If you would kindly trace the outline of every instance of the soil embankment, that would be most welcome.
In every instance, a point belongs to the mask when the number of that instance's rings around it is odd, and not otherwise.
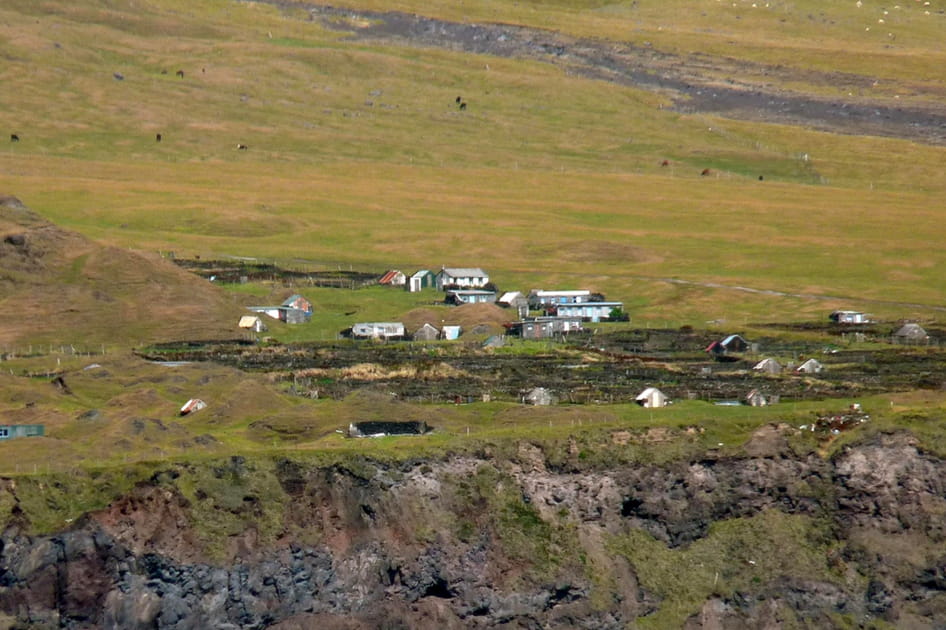
[[[944,612],[946,560],[943,555],[946,461],[923,452],[908,435],[879,436],[846,448],[830,459],[792,451],[790,428],[772,426],[761,429],[738,457],[707,453],[662,464],[638,462],[592,466],[575,438],[541,447],[522,442],[512,453],[385,464],[362,460],[347,465],[317,466],[289,459],[250,461],[237,457],[204,470],[176,464],[55,535],[30,535],[28,485],[3,480],[0,490],[6,528],[0,539],[0,619],[25,626],[153,628],[367,628],[376,627],[445,628],[494,627],[623,628],[643,616],[673,628],[822,626],[846,620],[856,626],[879,618],[890,624],[933,628]]]

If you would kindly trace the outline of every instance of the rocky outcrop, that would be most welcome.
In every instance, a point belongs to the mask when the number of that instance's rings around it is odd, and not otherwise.
[[[32,536],[22,514],[12,519],[0,539],[0,618],[25,626],[77,628],[412,628],[619,628],[683,599],[611,544],[643,530],[674,554],[721,535],[714,526],[773,512],[820,524],[821,539],[812,542],[818,570],[808,577],[779,571],[740,583],[738,567],[721,558],[716,591],[691,608],[686,628],[778,627],[801,620],[816,624],[844,615],[857,624],[875,618],[932,626],[941,611],[946,582],[941,515],[946,513],[945,461],[922,452],[910,437],[887,436],[847,448],[828,461],[813,455],[795,456],[780,447],[742,457],[709,457],[660,465],[635,465],[606,470],[550,470],[542,448],[524,443],[509,461],[469,458],[387,465],[363,460],[356,466],[315,467],[284,458],[271,469],[285,495],[280,529],[272,539],[250,520],[243,531],[216,532],[228,541],[209,556],[208,529],[195,520],[196,504],[175,485],[175,474],[164,474],[54,535]],[[235,477],[260,474],[238,457],[217,472]],[[7,483],[4,491],[15,498],[16,485]]]

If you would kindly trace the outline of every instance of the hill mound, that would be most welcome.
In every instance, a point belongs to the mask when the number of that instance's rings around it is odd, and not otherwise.
[[[0,197],[0,315],[5,323],[0,333],[0,344],[45,343],[71,344],[83,348],[91,344],[121,344],[192,338],[223,338],[237,335],[235,321],[242,311],[224,291],[154,255],[101,245],[77,233],[60,228],[29,209],[16,197]]]
[[[401,319],[408,331],[414,331],[425,323],[429,323],[439,328],[444,324],[449,325],[460,325],[467,334],[478,327],[485,327],[492,333],[502,332],[503,324],[515,320],[515,313],[492,304],[469,304],[442,310],[438,310],[427,308],[414,309],[404,314]]]

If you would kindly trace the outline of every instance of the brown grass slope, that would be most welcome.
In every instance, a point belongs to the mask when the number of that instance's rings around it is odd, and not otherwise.
[[[0,344],[50,343],[71,344],[86,350],[90,344],[138,343],[162,340],[237,337],[235,324],[242,311],[225,292],[157,256],[99,244],[77,233],[62,229],[33,212],[14,197],[4,197],[0,202],[0,315],[6,323],[0,333]]]

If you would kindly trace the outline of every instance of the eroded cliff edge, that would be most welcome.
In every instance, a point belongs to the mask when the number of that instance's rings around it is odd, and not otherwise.
[[[793,450],[776,427],[766,427],[736,456],[711,452],[659,462],[586,463],[573,439],[557,444],[517,443],[508,449],[393,463],[360,459],[326,465],[306,458],[243,458],[164,466],[100,509],[87,513],[53,534],[36,534],[38,513],[74,493],[66,479],[0,480],[0,508],[7,523],[0,541],[0,623],[11,627],[120,628],[566,628],[685,627],[693,628],[866,626],[935,628],[946,615],[946,460],[925,452],[909,434],[877,435],[846,446],[829,457]]]

